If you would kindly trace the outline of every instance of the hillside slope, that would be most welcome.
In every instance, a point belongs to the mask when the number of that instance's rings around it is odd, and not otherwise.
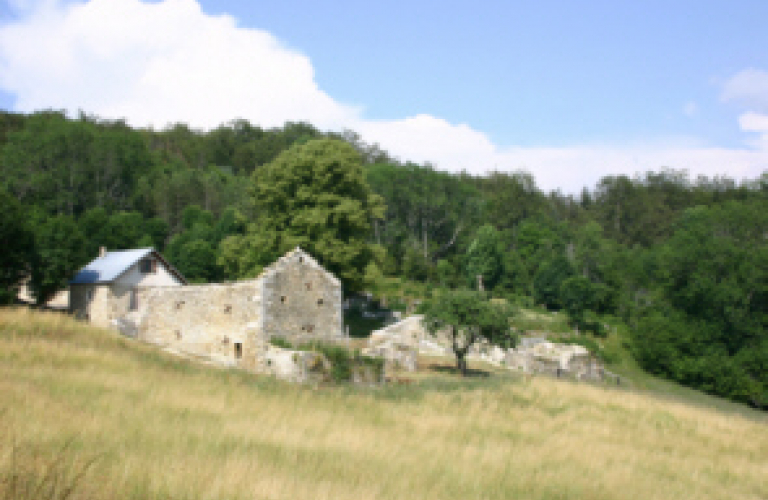
[[[374,390],[297,387],[240,372],[211,368],[177,359],[104,330],[91,329],[62,316],[0,309],[0,498],[63,498],[67,484],[74,487],[72,498],[295,498],[372,499],[476,498],[701,499],[768,499],[768,418],[747,408],[738,413],[713,410],[621,390],[540,378],[526,379],[498,377],[466,381],[424,380],[418,384]]]

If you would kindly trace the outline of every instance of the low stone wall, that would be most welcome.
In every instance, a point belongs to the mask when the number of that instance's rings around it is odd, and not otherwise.
[[[331,377],[331,363],[321,354],[316,352],[286,349],[274,346],[268,345],[264,352],[264,363],[259,371],[280,379],[298,383],[320,383],[329,381]]]

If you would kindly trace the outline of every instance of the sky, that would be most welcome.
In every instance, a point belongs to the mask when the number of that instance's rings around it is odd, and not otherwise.
[[[577,193],[585,186],[592,189],[603,175],[636,175],[665,168],[687,170],[691,177],[727,175],[737,180],[758,178],[768,167],[768,5],[765,0],[645,0],[434,1],[424,0],[373,2],[338,0],[334,2],[233,0],[0,0],[0,108],[18,113],[57,108],[76,116],[79,111],[109,119],[124,119],[133,126],[161,128],[180,121],[203,131],[241,117],[265,128],[282,126],[286,121],[307,121],[325,131],[353,130],[401,160],[433,164],[437,169],[482,175],[492,171],[529,171],[541,189]]]

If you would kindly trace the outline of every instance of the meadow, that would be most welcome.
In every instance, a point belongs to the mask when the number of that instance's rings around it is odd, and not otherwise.
[[[546,378],[495,374],[462,380],[447,370],[424,370],[409,384],[375,388],[295,386],[239,371],[214,368],[171,356],[108,331],[91,328],[59,314],[0,309],[0,498],[145,499],[512,499],[768,499],[768,416],[734,404],[691,404],[682,398],[662,397],[621,388],[574,383]]]

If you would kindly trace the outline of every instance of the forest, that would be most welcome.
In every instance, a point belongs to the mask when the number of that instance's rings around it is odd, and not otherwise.
[[[18,285],[26,279],[40,304],[64,287],[75,271],[98,255],[99,246],[115,249],[154,246],[192,282],[217,282],[252,277],[288,248],[301,244],[341,278],[348,294],[370,289],[384,276],[428,284],[433,289],[473,288],[480,277],[487,292],[517,304],[535,304],[567,313],[573,326],[596,337],[607,335],[603,319],[609,317],[625,323],[631,332],[631,352],[645,370],[692,387],[761,408],[768,407],[768,177],[739,181],[726,177],[690,177],[687,172],[665,167],[631,176],[608,176],[577,194],[541,191],[529,172],[492,172],[483,176],[449,173],[394,158],[377,146],[364,143],[354,131],[324,132],[306,123],[287,123],[281,128],[265,129],[237,119],[206,132],[179,123],[161,130],[132,128],[122,121],[110,121],[83,114],[73,119],[55,110],[27,115],[0,112],[0,239],[5,247],[0,255],[0,302],[13,303]]]

